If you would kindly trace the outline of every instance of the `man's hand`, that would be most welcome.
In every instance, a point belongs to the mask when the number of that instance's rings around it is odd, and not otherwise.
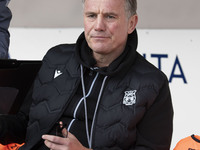
[[[52,150],[89,150],[89,149],[83,146],[74,135],[69,132],[68,133],[68,137],[66,138],[61,137],[57,136],[49,135],[44,135],[41,137],[45,140],[44,142],[46,146]]]

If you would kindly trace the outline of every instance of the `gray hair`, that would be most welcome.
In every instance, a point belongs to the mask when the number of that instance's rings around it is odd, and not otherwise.
[[[126,2],[125,6],[125,10],[127,14],[128,18],[129,18],[137,13],[137,0],[125,0]],[[83,4],[85,1],[86,0],[82,0]]]
[[[126,0],[125,9],[125,10],[127,13],[128,18],[129,18],[137,13],[137,0]]]

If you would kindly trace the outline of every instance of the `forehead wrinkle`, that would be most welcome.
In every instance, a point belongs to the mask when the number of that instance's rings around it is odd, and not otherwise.
[[[119,11],[123,11],[121,10],[113,10],[112,3],[107,0],[90,0],[90,6],[87,6],[85,5],[86,10],[87,8],[86,12],[94,13],[99,14],[115,14],[117,15]],[[122,7],[117,7],[120,8]]]

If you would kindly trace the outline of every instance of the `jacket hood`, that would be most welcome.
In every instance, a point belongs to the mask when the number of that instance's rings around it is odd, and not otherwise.
[[[117,58],[107,67],[105,67],[99,68],[94,65],[96,65],[96,61],[93,57],[91,48],[88,45],[85,38],[84,33],[84,32],[80,35],[76,43],[76,57],[79,63],[83,65],[85,67],[96,71],[100,73],[101,74],[108,76],[112,76],[116,74],[120,74],[122,75],[126,73],[135,60],[136,55],[136,51],[138,43],[137,30],[136,32],[136,28],[132,33],[128,35],[127,43],[125,49],[121,55]]]

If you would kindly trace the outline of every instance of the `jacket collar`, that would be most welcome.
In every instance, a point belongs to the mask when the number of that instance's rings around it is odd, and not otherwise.
[[[92,68],[96,71],[104,75],[111,76],[118,74],[123,76],[129,69],[132,64],[134,63],[136,55],[136,52],[138,41],[136,28],[129,36],[128,34],[128,38],[126,46],[124,52],[117,58],[107,67],[97,68],[95,67],[96,61],[93,57],[92,55],[92,51],[89,47],[85,39],[84,32],[80,35],[77,41],[75,49],[76,51],[76,57],[79,63],[83,65],[84,67],[92,69],[90,68]]]

